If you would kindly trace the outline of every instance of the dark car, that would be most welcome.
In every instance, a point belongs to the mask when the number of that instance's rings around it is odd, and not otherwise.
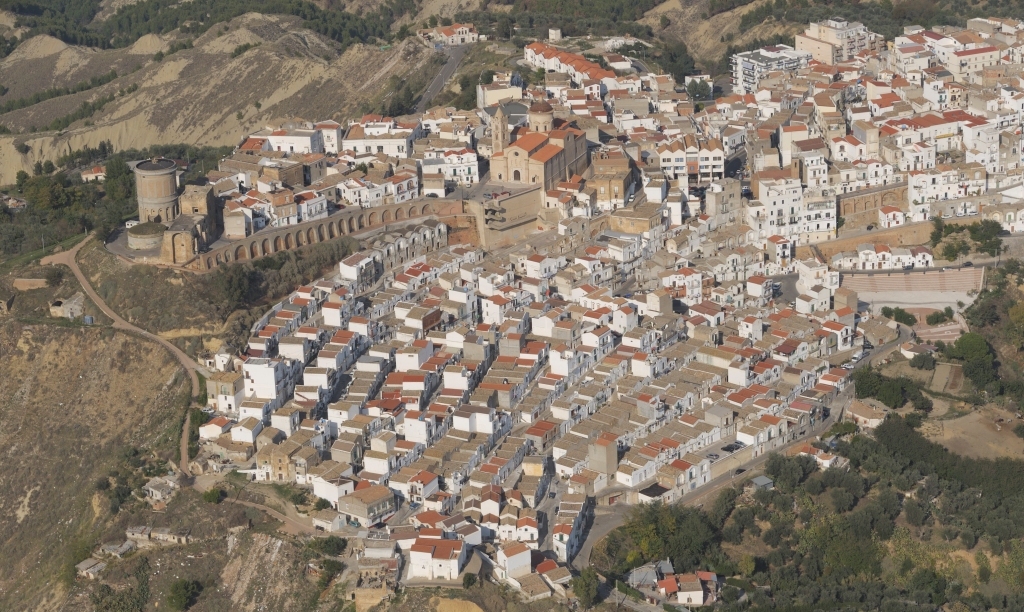
[[[962,267],[973,267],[973,262],[969,261],[963,263]]]
[[[745,472],[747,470],[744,468],[738,468],[734,471],[734,475],[739,475]]]
[[[548,495],[549,499],[554,499],[556,496],[556,492],[554,491],[550,491]]]
[[[734,443],[731,443],[722,447],[721,450],[727,453],[732,453],[742,448]]]
[[[865,228],[869,231],[872,231],[874,229],[874,225],[869,225]]]

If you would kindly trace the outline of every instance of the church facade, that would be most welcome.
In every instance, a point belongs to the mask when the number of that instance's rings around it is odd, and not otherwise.
[[[517,127],[513,133],[509,132],[507,120],[500,108],[493,118],[492,129],[493,152],[490,162],[491,179],[501,183],[527,186],[540,185],[546,190],[551,189],[576,174],[580,174],[588,167],[588,153],[585,133],[563,120],[554,118],[554,112],[549,103],[541,101],[529,107],[527,127]]]

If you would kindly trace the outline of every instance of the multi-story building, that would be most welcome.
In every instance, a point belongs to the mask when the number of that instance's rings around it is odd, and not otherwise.
[[[833,65],[851,59],[863,51],[879,51],[884,45],[884,37],[870,31],[860,22],[848,22],[840,17],[819,22],[811,22],[803,34],[796,34],[795,39],[796,50],[810,52],[814,59],[825,64]]]
[[[797,240],[803,231],[806,212],[802,186],[799,179],[791,178],[769,179],[759,179],[755,178],[752,182],[754,200],[750,201],[746,208],[746,223],[759,232],[759,237],[763,239],[775,235],[780,235],[791,240]]]
[[[741,93],[752,93],[757,90],[761,79],[771,71],[793,71],[806,67],[812,58],[812,54],[807,51],[799,51],[787,45],[780,44],[733,55],[731,59],[734,90]]]

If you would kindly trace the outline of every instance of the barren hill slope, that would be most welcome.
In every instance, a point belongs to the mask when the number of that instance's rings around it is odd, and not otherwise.
[[[28,94],[47,87],[72,85],[115,68],[121,76],[105,86],[47,101],[0,116],[0,122],[22,134],[0,137],[0,184],[13,182],[17,170],[30,169],[36,160],[54,159],[68,151],[109,139],[117,150],[166,143],[223,145],[236,143],[244,132],[262,128],[271,118],[288,117],[345,119],[373,107],[388,93],[391,76],[416,84],[426,82],[442,59],[413,38],[384,51],[365,45],[354,45],[339,56],[333,42],[300,27],[298,18],[247,14],[226,24],[227,32],[215,27],[193,41],[194,47],[168,55],[161,61],[153,61],[153,53],[170,47],[172,40],[147,35],[128,49],[99,51],[68,46],[52,38],[38,37],[20,46],[12,55],[0,62],[0,82],[10,82],[7,98]],[[30,126],[43,126],[78,109],[81,103],[109,95],[116,98],[87,120],[76,121],[65,133],[28,134]],[[15,142],[24,142],[32,149],[23,156],[14,149]],[[242,44],[260,45],[232,58],[233,52]],[[138,90],[119,97],[118,92],[137,84]]]
[[[805,26],[798,24],[781,24],[770,18],[757,26],[741,31],[739,27],[741,16],[772,0],[755,0],[751,3],[704,19],[702,15],[707,11],[707,0],[667,0],[647,13],[642,22],[663,33],[665,38],[682,40],[699,65],[706,68],[720,60],[730,44],[737,46],[759,39],[766,39],[779,34],[792,35],[800,32]],[[662,30],[659,23],[662,15],[669,17],[670,25]]]
[[[108,513],[105,501],[97,501],[96,481],[115,465],[115,457],[127,446],[145,447],[162,438],[171,449],[180,431],[180,403],[189,390],[177,364],[161,347],[106,328],[71,328],[52,325],[26,325],[10,319],[0,323],[0,361],[5,375],[0,376],[0,440],[4,469],[0,475],[0,545],[5,561],[0,564],[0,610],[56,609],[70,584],[63,580],[76,552],[86,550],[102,528]]]

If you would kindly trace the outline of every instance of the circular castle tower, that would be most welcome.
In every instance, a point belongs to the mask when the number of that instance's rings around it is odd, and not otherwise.
[[[177,166],[174,161],[163,158],[155,158],[138,163],[135,167],[136,185],[139,219],[140,223],[154,222],[168,225],[180,214],[178,199],[177,181],[176,176]]]

